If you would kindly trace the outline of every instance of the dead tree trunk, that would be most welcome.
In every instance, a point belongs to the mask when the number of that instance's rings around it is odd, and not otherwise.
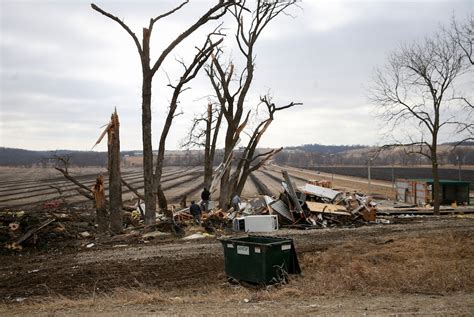
[[[387,125],[387,135],[396,140],[392,146],[411,147],[410,154],[419,154],[431,161],[433,179],[433,198],[434,214],[439,216],[440,200],[440,186],[439,181],[437,143],[443,132],[448,134],[447,128],[456,129],[457,138],[461,137],[466,140],[470,139],[470,128],[471,122],[469,113],[458,113],[454,103],[469,101],[464,97],[456,95],[456,91],[465,84],[464,76],[473,65],[466,60],[466,52],[456,38],[445,31],[435,33],[432,37],[403,46],[391,53],[386,66],[376,70],[372,86],[369,91],[371,100],[376,104],[379,117],[384,120]]]
[[[110,202],[109,206],[110,214],[110,228],[113,233],[120,233],[122,230],[122,195],[120,163],[120,150],[119,127],[119,119],[116,110],[111,117],[111,125],[107,132],[108,134],[108,160],[109,182],[109,198]]]
[[[95,203],[96,211],[96,222],[98,225],[98,233],[107,233],[109,226],[109,221],[107,213],[105,196],[104,187],[104,180],[102,175],[97,177],[96,182],[93,188],[94,199]]]
[[[211,141],[212,119],[212,103],[208,103],[207,114],[205,139],[204,160],[204,187],[209,189],[212,181],[212,171],[211,150]]]
[[[220,62],[218,53],[213,58],[213,62],[207,70],[207,73],[215,92],[221,106],[221,110],[227,122],[227,128],[225,140],[224,158],[223,162],[229,162],[221,180],[220,187],[220,205],[225,211],[229,204],[231,196],[238,188],[238,180],[242,174],[246,178],[249,173],[246,171],[240,171],[234,172],[231,176],[232,164],[229,160],[233,154],[233,149],[239,141],[240,135],[242,131],[246,126],[249,119],[250,112],[243,108],[247,102],[247,95],[250,90],[254,75],[255,67],[255,56],[254,51],[255,45],[261,33],[269,23],[281,13],[291,6],[297,1],[291,0],[289,1],[258,1],[254,10],[250,12],[246,9],[242,7],[234,7],[232,13],[237,24],[237,30],[235,36],[239,50],[245,60],[245,67],[238,77],[234,79],[234,66],[231,62],[226,69]],[[247,23],[243,23],[246,18],[251,20]]]
[[[146,28],[143,28],[143,35],[142,66],[142,129],[143,151],[143,162],[144,184],[145,208],[145,223],[149,225],[155,223],[156,219],[156,198],[154,194],[153,154],[152,145],[151,123],[152,119],[151,110],[152,83],[153,75],[150,68],[150,55],[149,44],[150,34]]]
[[[205,134],[205,154],[204,177],[204,183],[206,188],[209,189],[211,185],[213,176],[213,167],[218,136],[222,120],[223,112],[219,109],[213,109],[212,103],[209,103],[207,113],[206,127]],[[214,121],[215,123],[213,127]]]
[[[171,100],[169,109],[161,135],[159,144],[157,160],[154,178],[154,189],[158,199],[160,209],[163,210],[166,216],[172,217],[172,212],[167,209],[167,201],[161,186],[161,179],[165,153],[166,139],[168,135],[174,118],[180,114],[175,114],[179,101],[179,97],[182,91],[186,90],[185,85],[191,81],[198,73],[201,68],[211,55],[215,47],[219,45],[223,40],[222,38],[214,43],[210,40],[212,35],[221,35],[216,28],[216,30],[208,35],[204,44],[198,51],[193,60],[189,65],[185,65],[182,61],[181,64],[184,68],[184,72],[180,78],[179,82],[175,85],[170,83],[169,85],[173,90],[173,95]]]
[[[220,1],[211,8],[195,22],[166,46],[152,66],[150,64],[150,37],[155,23],[160,20],[174,13],[183,7],[188,1],[167,12],[150,19],[148,27],[143,29],[143,38],[141,44],[134,32],[121,19],[103,10],[95,4],[91,4],[92,9],[111,19],[119,24],[133,39],[139,55],[142,68],[142,128],[144,183],[145,191],[145,224],[150,225],[155,224],[156,202],[154,182],[153,165],[153,157],[151,127],[151,91],[153,77],[160,68],[167,56],[184,40],[194,32],[209,21],[220,19],[227,11],[229,7],[236,5],[236,1]]]
[[[212,185],[213,175],[214,170],[213,166],[216,149],[217,141],[221,125],[223,112],[220,109],[219,105],[214,106],[210,101],[209,103],[206,112],[193,119],[193,124],[190,129],[187,138],[182,147],[188,149],[195,147],[204,148],[204,187],[210,189]]]

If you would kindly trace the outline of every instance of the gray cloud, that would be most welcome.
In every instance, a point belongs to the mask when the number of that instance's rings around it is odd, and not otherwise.
[[[106,123],[114,107],[118,108],[122,123],[122,149],[141,149],[140,87],[141,83],[139,60],[132,40],[117,24],[94,12],[86,1],[1,1],[1,38],[0,42],[1,64],[0,82],[1,94],[0,142],[2,146],[42,149],[68,148],[85,150],[90,148],[100,131],[100,126]],[[259,95],[271,90],[275,102],[281,104],[300,100],[304,105],[280,114],[262,141],[262,146],[280,146],[304,143],[353,143],[376,144],[379,139],[378,131],[380,123],[373,118],[373,107],[367,103],[364,86],[368,85],[373,68],[384,63],[388,53],[404,42],[409,42],[430,34],[441,23],[447,23],[453,14],[462,17],[473,10],[470,1],[329,1],[301,3],[303,10],[294,9],[295,19],[283,16],[266,30],[257,46],[257,71],[248,104],[256,104]],[[192,83],[192,89],[183,93],[180,106],[185,113],[175,122],[168,140],[168,148],[175,149],[185,134],[193,115],[200,112],[207,101],[198,99],[211,93],[209,83],[202,74]],[[157,2],[102,1],[100,5],[123,18],[138,35],[151,16],[169,9],[177,4],[173,1]],[[152,50],[156,56],[169,41],[207,9],[209,2],[195,1],[176,14],[160,22],[154,31]],[[171,92],[166,86],[168,79],[162,70],[154,80],[153,115],[154,142],[156,146]],[[194,46],[200,44],[211,25],[183,43],[163,67],[174,81],[182,70],[172,57],[191,58]],[[239,56],[232,36],[226,38],[225,47],[234,57]],[[226,18],[230,33],[232,20]]]

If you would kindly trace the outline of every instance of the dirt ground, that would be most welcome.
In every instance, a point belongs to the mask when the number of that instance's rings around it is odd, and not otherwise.
[[[50,248],[46,251],[32,251],[0,256],[0,316],[25,316],[32,315],[55,316],[177,315],[251,314],[346,315],[471,315],[474,311],[474,218],[463,216],[435,217],[391,218],[391,224],[381,224],[355,228],[335,228],[303,231],[284,229],[278,231],[278,235],[293,237],[303,273],[299,276],[290,276],[290,284],[267,286],[235,285],[228,283],[225,272],[222,245],[215,237],[189,241],[167,236],[146,242],[118,238],[102,242],[98,241],[94,247]]]

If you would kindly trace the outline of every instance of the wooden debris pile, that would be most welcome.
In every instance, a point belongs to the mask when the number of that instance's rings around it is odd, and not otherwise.
[[[213,233],[217,230],[232,227],[231,223],[235,218],[236,222],[243,217],[259,215],[277,215],[280,227],[299,228],[305,229],[312,228],[321,228],[342,226],[347,227],[360,226],[376,220],[377,208],[371,197],[356,193],[346,193],[330,188],[331,183],[311,181],[303,186],[297,187],[292,182],[288,173],[284,170],[282,186],[283,190],[277,197],[264,196],[260,198],[241,203],[237,212],[231,208],[228,213],[216,208],[207,213],[203,212],[201,219],[203,226],[208,232]],[[175,222],[193,222],[193,218],[189,211],[189,207],[172,213]]]
[[[278,214],[280,224],[292,228],[322,228],[340,226],[358,226],[376,220],[376,204],[372,202],[371,197],[357,194],[351,195],[327,187],[327,183],[316,185],[314,180],[298,188],[294,185],[286,171],[283,171],[284,182],[282,182],[283,191],[277,199],[265,195],[265,201],[271,214]]]
[[[26,247],[34,247],[38,248],[47,247],[50,243],[69,241],[81,243],[80,241],[94,236],[96,231],[94,217],[87,213],[78,212],[70,213],[63,213],[57,210],[48,212],[5,210],[0,211],[0,252],[19,251]]]

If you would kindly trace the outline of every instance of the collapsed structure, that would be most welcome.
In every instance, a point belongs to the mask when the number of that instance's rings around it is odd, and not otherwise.
[[[372,201],[371,197],[356,193],[347,193],[331,189],[331,183],[327,181],[320,182],[312,181],[300,187],[295,186],[287,172],[283,170],[282,192],[272,197],[265,195],[260,198],[247,202],[239,204],[239,211],[232,208],[226,212],[214,207],[209,212],[202,215],[204,225],[210,232],[217,228],[229,227],[231,222],[234,231],[258,232],[268,232],[277,230],[281,227],[305,229],[341,226],[353,226],[362,225],[370,221],[376,221],[376,203]],[[187,208],[173,212],[173,219],[177,222],[193,221]]]
[[[395,183],[396,187],[396,199],[401,202],[414,204],[420,206],[424,206],[431,203],[434,199],[433,194],[433,179],[397,179]],[[470,205],[470,199],[469,195],[470,191],[470,182],[466,181],[446,180],[440,180],[440,196],[442,205],[449,205],[453,204],[466,205]]]
[[[300,186],[296,186],[286,171],[282,171],[281,190],[271,195],[264,195],[240,203],[236,209],[232,208],[226,211],[218,207],[215,201],[209,201],[208,212],[203,213],[201,220],[202,226],[189,226],[195,222],[186,205],[184,196],[181,202],[181,208],[169,205],[169,213],[156,214],[156,218],[152,227],[144,223],[145,205],[137,192],[138,201],[123,204],[122,210],[124,229],[118,234],[109,235],[101,229],[96,214],[101,207],[95,199],[96,213],[91,213],[90,207],[81,207],[69,205],[65,199],[48,201],[32,211],[10,210],[0,211],[0,250],[20,250],[24,247],[33,246],[46,246],[51,243],[63,241],[75,246],[85,247],[106,243],[107,239],[116,242],[122,239],[128,243],[132,239],[144,244],[151,239],[171,237],[201,238],[216,235],[227,235],[237,232],[273,232],[282,228],[309,229],[340,227],[354,227],[372,223],[391,223],[385,216],[402,215],[432,215],[432,208],[425,206],[431,195],[429,181],[423,180],[397,182],[398,199],[403,194],[404,203],[373,197],[357,192],[347,192],[333,188],[332,183],[327,180],[310,180]],[[469,186],[468,182],[447,181],[443,183],[443,197],[448,203],[457,202],[460,206],[465,201],[463,194]],[[470,207],[443,207],[443,213],[474,212]],[[103,186],[98,189],[91,190],[94,194],[103,191]],[[65,175],[74,180],[65,170]],[[109,202],[104,200],[102,208]]]

